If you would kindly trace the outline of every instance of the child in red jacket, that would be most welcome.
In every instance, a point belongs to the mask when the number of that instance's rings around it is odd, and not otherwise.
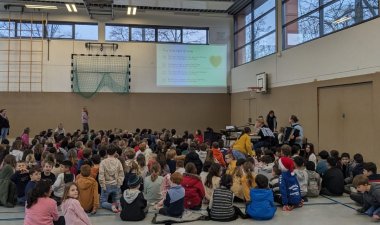
[[[200,209],[202,205],[202,201],[205,196],[205,191],[201,179],[197,174],[197,170],[195,164],[190,162],[186,164],[185,169],[186,172],[183,175],[183,179],[181,185],[184,187],[185,191],[185,200],[184,204],[185,208],[191,209],[194,210],[198,210]]]

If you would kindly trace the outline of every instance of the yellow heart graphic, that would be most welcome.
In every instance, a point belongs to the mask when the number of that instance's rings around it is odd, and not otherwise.
[[[221,64],[222,58],[221,56],[211,56],[210,55],[209,60],[212,66],[216,68],[217,67]]]

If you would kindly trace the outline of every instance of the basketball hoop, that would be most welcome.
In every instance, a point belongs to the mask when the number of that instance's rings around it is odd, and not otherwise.
[[[262,87],[254,86],[246,88],[250,91],[251,98],[252,97],[254,97],[254,93],[260,93],[262,89]]]

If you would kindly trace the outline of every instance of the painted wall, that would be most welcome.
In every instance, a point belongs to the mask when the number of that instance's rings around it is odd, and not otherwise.
[[[264,72],[269,73],[269,87],[271,88],[317,81],[339,78],[363,75],[380,71],[380,61],[378,60],[380,56],[380,33],[378,29],[380,25],[380,20],[379,18],[359,25],[301,45],[285,50],[250,63],[245,64],[232,69],[231,73],[232,81],[232,92],[242,92],[247,91],[247,87],[256,86],[256,74]],[[280,40],[278,46],[282,46]]]
[[[71,63],[71,54],[106,54],[127,55],[131,55],[131,92],[140,93],[227,93],[227,87],[200,88],[188,87],[156,87],[156,44],[152,43],[140,43],[136,42],[124,43],[119,43],[119,49],[114,52],[107,50],[101,52],[98,50],[87,50],[84,45],[86,41],[60,40],[52,40],[49,43],[43,40],[43,80],[42,90],[45,92],[71,92],[71,83],[70,79]],[[76,16],[75,14],[49,15],[47,20],[56,21],[99,22],[99,42],[104,42],[104,23],[131,24],[154,25],[179,26],[200,27],[209,27],[209,44],[219,44],[228,46],[228,62],[227,71],[231,71],[232,51],[230,47],[232,27],[232,17],[227,15],[205,14],[181,14],[170,12],[155,13],[143,12],[134,17],[126,17],[124,12],[117,12],[115,21],[108,18],[99,18],[96,20],[92,20],[87,16]],[[0,42],[0,49],[4,49],[8,48],[8,42],[3,39]],[[8,19],[8,13],[1,13],[0,17],[4,19]],[[21,45],[28,45],[22,49],[27,49],[31,42],[24,41]],[[17,49],[18,43],[12,43],[11,48]],[[28,15],[23,15],[24,20],[31,17]],[[42,16],[34,15],[34,21]],[[40,91],[40,88],[32,88],[32,91]],[[17,19],[19,15],[12,15],[12,18]],[[31,58],[26,55],[28,61]]]

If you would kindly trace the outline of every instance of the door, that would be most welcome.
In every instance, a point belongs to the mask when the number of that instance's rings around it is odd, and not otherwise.
[[[318,88],[319,132],[319,150],[328,150],[337,149],[340,153],[345,152],[350,153],[351,157],[356,153],[361,153],[365,156],[370,156],[373,152],[373,124],[372,120],[373,116],[372,107],[372,83],[358,83],[360,84],[355,84]]]

